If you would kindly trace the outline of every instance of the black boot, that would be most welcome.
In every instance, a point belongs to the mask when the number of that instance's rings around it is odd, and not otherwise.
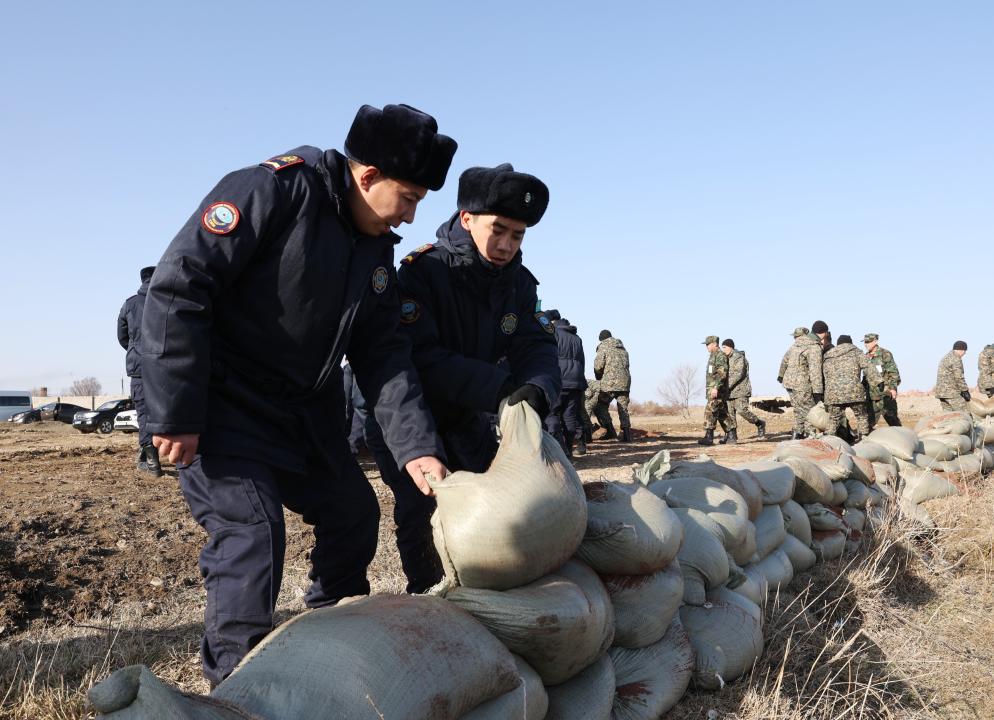
[[[587,454],[587,449],[586,440],[584,436],[584,433],[580,433],[577,438],[576,444],[575,455],[580,456]]]
[[[159,460],[157,448],[151,445],[145,447],[146,464],[147,464],[146,470],[156,477],[162,477],[164,474]]]
[[[705,432],[705,436],[697,441],[698,445],[708,446],[712,446],[714,443],[714,429],[707,429]]]
[[[147,464],[146,450],[146,446],[142,446],[139,451],[136,462],[136,467],[138,471],[145,471],[148,469]]]
[[[757,433],[756,438],[764,438],[766,434],[766,421],[760,420],[756,423]]]
[[[601,439],[608,440],[617,440],[618,436],[613,427],[607,428],[607,434]]]
[[[718,442],[721,444],[737,444],[737,429],[733,429],[726,432],[725,436]]]
[[[800,432],[794,431],[792,434],[791,439],[794,440],[798,440],[803,439],[807,436],[804,432]]]
[[[582,439],[584,444],[592,442],[592,436],[593,432],[592,428],[588,427],[583,429],[582,434]]]
[[[631,433],[630,428],[623,428],[619,440],[622,442],[631,442]]]

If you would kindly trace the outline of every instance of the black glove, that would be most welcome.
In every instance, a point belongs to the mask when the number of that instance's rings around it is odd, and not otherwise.
[[[544,394],[537,386],[530,384],[524,384],[513,391],[507,398],[507,404],[512,406],[524,401],[533,408],[540,417],[544,419],[548,412],[548,407]]]
[[[823,401],[823,394],[819,393],[814,393],[813,396],[815,403],[818,403]]]
[[[783,378],[782,376],[778,376],[777,378],[777,382],[781,384],[782,384],[783,380]]]
[[[966,390],[960,393],[964,400],[968,402],[970,401],[972,397],[970,391]]]

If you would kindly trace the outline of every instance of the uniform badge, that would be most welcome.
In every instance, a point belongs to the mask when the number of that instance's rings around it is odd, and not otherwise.
[[[554,334],[555,329],[552,323],[544,312],[536,312],[534,316],[537,321],[544,331],[550,334]]]
[[[381,266],[376,268],[372,276],[372,287],[375,293],[382,294],[387,288],[389,276],[385,267]]]
[[[295,155],[284,155],[275,157],[261,163],[262,166],[267,167],[275,172],[291,166],[305,162],[302,157]]]
[[[504,315],[501,321],[500,326],[501,329],[505,334],[510,335],[514,333],[517,327],[517,316],[513,313],[509,313]]]
[[[223,235],[228,234],[236,228],[240,219],[240,212],[234,204],[227,202],[218,202],[209,206],[205,211],[202,217],[202,224],[206,230],[214,234]]]
[[[421,309],[419,304],[411,298],[406,298],[401,302],[400,315],[401,322],[405,324],[411,324],[418,320],[421,314]]]
[[[415,261],[423,254],[431,250],[435,247],[433,243],[427,243],[418,247],[405,256],[401,261],[401,264],[408,265]]]

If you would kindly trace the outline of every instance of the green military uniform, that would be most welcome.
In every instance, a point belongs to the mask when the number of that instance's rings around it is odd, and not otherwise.
[[[785,354],[781,364],[778,379],[788,391],[794,411],[794,435],[798,437],[805,435],[815,435],[819,432],[807,419],[807,415],[816,403],[815,395],[822,395],[824,391],[824,380],[822,372],[822,345],[817,336],[808,332],[806,328],[799,327],[794,330],[794,342]]]
[[[878,376],[882,379],[882,383],[867,383],[870,409],[869,421],[871,430],[882,417],[889,426],[901,426],[896,399],[889,394],[891,390],[896,391],[901,381],[900,374],[891,352],[877,345],[874,350],[866,353]],[[864,336],[864,343],[878,340],[878,335],[874,333],[869,333]]]
[[[989,397],[994,397],[994,344],[988,344],[981,352],[978,358],[978,387]]]
[[[735,415],[729,413],[727,405],[728,397],[728,389],[729,367],[728,359],[720,349],[715,349],[709,353],[706,377],[706,395],[707,403],[705,409],[705,430],[713,432],[718,422],[726,433],[736,429]],[[708,336],[704,344],[717,344],[720,339],[716,336]],[[717,388],[717,396],[712,398],[712,391]]]
[[[623,439],[630,439],[629,395],[631,382],[629,356],[621,340],[609,335],[600,341],[595,354],[594,367],[595,378],[599,381],[599,391],[593,409],[600,425],[608,431],[608,437],[614,437],[615,433],[609,413],[609,408],[612,401],[616,401],[618,415]]]
[[[963,362],[955,349],[945,355],[940,362],[937,373],[937,379],[934,394],[940,401],[941,408],[945,411],[961,411],[966,409],[969,389],[965,380]]]
[[[861,380],[863,375],[870,386],[875,386],[881,381],[869,359],[847,340],[847,336],[842,336],[839,345],[827,351],[823,357],[824,399],[825,407],[829,414],[834,434],[838,435],[840,427],[845,420],[845,409],[851,409],[856,419],[858,433],[862,436],[869,434],[870,430],[866,388]]]
[[[591,415],[593,415],[599,398],[599,381],[595,379],[587,379],[587,387],[584,392],[584,400],[579,409],[580,421],[585,440],[589,442],[592,438],[593,426],[591,419]]]
[[[727,356],[729,368],[728,392],[728,413],[734,420],[737,414],[758,427],[766,425],[764,421],[757,417],[750,407],[749,402],[752,390],[748,361],[744,352],[733,348],[731,353]]]

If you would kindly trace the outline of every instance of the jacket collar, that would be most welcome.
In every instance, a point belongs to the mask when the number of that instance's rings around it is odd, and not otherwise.
[[[353,236],[357,238],[371,237],[362,235],[355,229],[351,211],[348,201],[349,193],[353,184],[352,174],[348,170],[348,159],[336,150],[331,149],[326,151],[315,165],[315,169],[322,178],[328,196],[336,212],[346,225]],[[374,238],[395,245],[399,243],[402,238],[394,232],[390,231]]]
[[[460,224],[458,211],[437,229],[436,236],[438,245],[447,250],[448,262],[449,266],[458,270],[458,275],[464,283],[480,296],[486,298],[497,295],[502,295],[509,291],[513,284],[515,276],[522,264],[522,255],[520,250],[509,263],[503,267],[497,267],[482,257],[477,249],[470,233]]]

